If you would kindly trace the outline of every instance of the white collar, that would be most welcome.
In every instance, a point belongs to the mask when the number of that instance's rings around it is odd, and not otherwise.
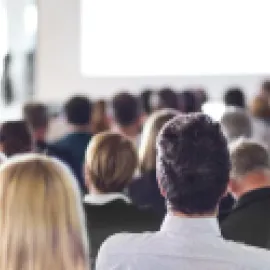
[[[174,216],[174,215],[170,213],[168,214],[167,214],[161,227],[161,231],[165,231],[174,233],[179,234],[187,233],[188,234],[213,234],[211,235],[221,236],[221,233],[218,225],[217,218],[213,217],[205,218],[185,218]]]
[[[115,200],[120,199],[126,202],[127,203],[131,203],[130,199],[128,197],[121,193],[108,193],[104,194],[92,193],[93,194],[89,194],[84,197],[84,202],[86,203],[98,205],[103,205],[111,202]]]

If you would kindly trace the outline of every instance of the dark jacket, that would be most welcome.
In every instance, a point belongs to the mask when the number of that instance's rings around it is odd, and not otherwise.
[[[244,243],[254,246],[265,248],[270,248],[270,188],[262,188],[247,193],[241,197],[235,207],[231,213],[221,224],[221,228],[222,234],[226,239]]]
[[[65,149],[60,149],[53,145],[51,145],[48,143],[44,141],[40,141],[40,140],[36,142],[36,145],[35,152],[46,155],[51,156],[58,159],[66,164],[71,170],[74,174],[76,174],[75,169],[75,165],[72,157],[70,153],[69,152],[64,150]]]
[[[156,212],[159,216],[164,217],[165,213],[166,213],[165,200],[161,194],[158,185],[156,175],[156,171],[152,170],[140,176],[135,178],[131,183],[129,187],[129,195],[133,202],[133,203],[139,207],[148,207],[152,209]]]
[[[116,198],[108,203],[102,204],[96,204],[89,202],[85,201],[84,206],[86,217],[87,227],[89,238],[89,243],[91,254],[90,258],[93,263],[97,255],[99,249],[101,245],[108,237],[113,235],[117,233],[126,232],[132,232],[132,233],[148,231],[156,231],[160,229],[161,221],[154,213],[146,209],[139,209],[133,205],[127,202],[120,198]]]
[[[74,169],[75,174],[79,181],[79,184],[82,190],[85,191],[85,188],[83,172],[83,168],[85,156],[85,152],[92,136],[92,135],[88,133],[78,132],[77,133],[73,133],[69,134],[52,145],[54,147],[60,151],[64,151],[64,152],[68,153],[72,160],[72,162]]]

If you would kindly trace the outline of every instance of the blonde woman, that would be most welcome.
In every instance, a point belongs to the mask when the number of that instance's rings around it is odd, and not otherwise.
[[[142,210],[132,205],[128,197],[123,194],[124,189],[127,187],[132,178],[137,165],[137,154],[133,144],[129,139],[122,135],[110,132],[104,132],[93,137],[86,152],[86,159],[85,168],[86,182],[90,193],[85,197],[84,202],[90,238],[91,252],[92,259],[95,259],[100,246],[106,238],[116,233],[125,232],[137,232],[158,230],[161,221],[152,211]]]
[[[19,157],[12,158],[0,167],[0,232],[1,236],[0,247],[0,269],[11,270],[84,270],[89,269],[88,256],[88,251],[86,243],[86,236],[83,219],[82,210],[79,200],[78,189],[74,178],[66,167],[58,161],[52,159],[44,156],[30,154]]]
[[[169,109],[163,109],[152,114],[147,120],[143,129],[142,136],[142,140],[141,145],[139,151],[139,167],[140,175],[133,180],[129,187],[129,193],[132,200],[135,204],[141,207],[149,207],[153,209],[156,213],[163,217],[165,213],[165,204],[164,199],[161,195],[158,186],[156,176],[156,139],[159,132],[165,123],[175,117],[179,113],[175,110]]]

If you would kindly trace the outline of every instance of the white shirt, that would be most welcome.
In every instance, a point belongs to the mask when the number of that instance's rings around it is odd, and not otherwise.
[[[160,231],[155,233],[131,234],[121,234],[113,236],[106,241],[101,248],[97,261],[96,270],[171,270],[270,270],[270,252],[265,250],[249,247],[222,239],[220,231],[217,222],[215,218],[182,218],[170,215],[167,215]]]
[[[115,200],[120,199],[126,202],[127,203],[131,203],[131,202],[127,196],[121,193],[90,193],[92,194],[87,194],[84,198],[84,202],[86,203],[98,205],[103,205],[111,202]]]

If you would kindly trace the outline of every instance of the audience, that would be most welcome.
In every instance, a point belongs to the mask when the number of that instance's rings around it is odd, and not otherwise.
[[[151,207],[155,212],[163,217],[166,211],[165,202],[164,198],[161,196],[160,191],[158,187],[156,173],[156,138],[159,132],[165,123],[177,115],[178,113],[177,111],[170,109],[164,109],[154,113],[149,117],[144,126],[142,136],[142,140],[139,151],[139,167],[140,175],[135,178],[129,187],[129,194],[133,202],[140,207],[144,206]]]
[[[141,113],[139,104],[138,99],[134,96],[126,92],[122,92],[113,97],[112,103],[112,115],[115,126],[116,131],[128,138],[136,144],[138,144],[138,136],[140,131],[141,123],[141,118],[140,120]]]
[[[0,127],[0,152],[1,152],[7,157],[13,156],[13,155],[31,152],[34,150],[34,143],[32,133],[30,129],[25,121],[10,121],[3,123]]]
[[[126,92],[117,93],[108,106],[105,100],[97,100],[94,104],[85,96],[76,95],[69,99],[64,106],[65,121],[62,114],[53,122],[46,105],[38,102],[26,103],[23,109],[23,121],[10,121],[0,124],[0,196],[1,206],[0,225],[1,238],[0,251],[0,268],[9,270],[64,269],[86,270],[95,268],[95,260],[97,269],[169,269],[199,269],[206,270],[248,269],[257,270],[269,269],[270,229],[270,151],[270,81],[265,80],[249,108],[244,93],[239,87],[229,87],[224,96],[226,108],[219,124],[199,111],[208,98],[205,90],[189,88],[179,93],[167,86],[158,91],[146,89],[138,97]],[[52,134],[65,134],[49,140],[49,126]],[[217,113],[218,107],[214,107],[213,114]],[[81,191],[88,194],[81,197]],[[83,198],[83,208],[79,200]],[[86,228],[89,234],[87,239]]]
[[[89,269],[88,256],[88,251],[86,243],[86,234],[83,219],[82,207],[79,201],[79,196],[74,178],[63,164],[48,157],[31,154],[11,159],[0,167],[0,199],[1,203],[0,226],[1,235],[0,254],[0,269],[25,270],[51,269],[56,270],[84,270]]]
[[[90,101],[87,97],[81,96],[74,96],[65,104],[64,108],[67,120],[70,126],[70,133],[55,143],[53,146],[61,151],[67,152],[71,156],[73,165],[74,171],[79,181],[79,184],[82,191],[85,191],[84,179],[83,174],[83,167],[84,161],[85,151],[90,140],[92,136],[90,129],[91,121],[92,105]]]
[[[221,225],[223,236],[227,239],[245,243],[254,246],[270,249],[270,211],[270,162],[268,150],[260,144],[252,140],[244,139],[239,139],[231,145],[230,153],[232,165],[231,172],[229,189],[237,200],[237,205],[231,213]]]
[[[101,132],[108,131],[110,128],[109,120],[107,114],[107,105],[105,100],[99,100],[95,102],[93,108],[91,130],[93,134],[96,134]]]
[[[246,101],[245,96],[242,89],[237,87],[231,87],[233,88],[229,88],[225,93],[224,98],[224,102],[226,106],[231,107],[229,106],[236,107],[244,109],[246,108]]]
[[[167,200],[168,212],[160,231],[155,233],[133,234],[124,234],[113,236],[103,244],[99,253],[97,264],[97,270],[102,269],[168,269],[172,270],[185,269],[219,270],[238,269],[269,269],[270,260],[268,252],[262,250],[223,240],[216,219],[217,210],[219,202],[226,192],[229,178],[230,163],[226,140],[222,133],[219,125],[203,114],[192,114],[179,116],[165,124],[158,138],[157,147],[157,175],[161,191]]]
[[[101,133],[93,137],[87,150],[86,157],[85,173],[87,186],[89,190],[89,194],[85,196],[84,203],[90,237],[91,257],[93,262],[100,246],[107,237],[119,232],[140,232],[148,230],[157,230],[160,224],[160,220],[150,211],[146,209],[137,209],[124,194],[124,190],[128,185],[131,180],[137,165],[137,155],[136,150],[133,144],[130,140],[119,134],[108,132],[106,133]]]
[[[230,142],[240,137],[244,137],[248,138],[252,137],[252,122],[250,117],[247,111],[243,109],[231,107],[227,110],[226,111],[221,119],[221,123],[222,129],[228,141],[229,142]]]

